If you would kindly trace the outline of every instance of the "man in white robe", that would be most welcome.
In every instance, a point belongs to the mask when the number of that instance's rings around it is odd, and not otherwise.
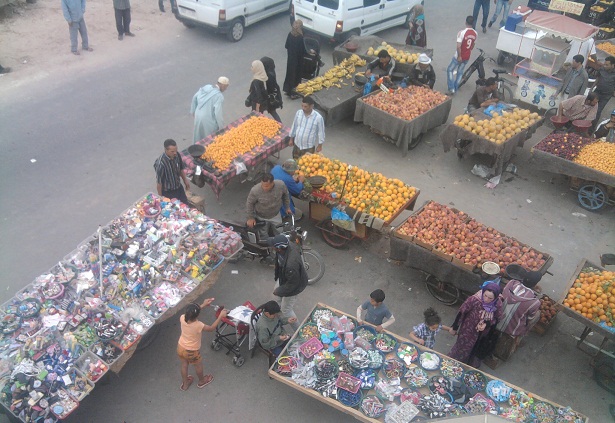
[[[203,139],[224,127],[224,123],[222,109],[224,99],[223,92],[229,87],[229,79],[223,76],[218,78],[217,85],[208,85],[201,87],[197,93],[193,96],[191,108],[191,114],[195,117],[193,143]]]

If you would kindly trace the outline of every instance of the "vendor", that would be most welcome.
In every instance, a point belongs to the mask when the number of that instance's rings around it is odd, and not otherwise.
[[[598,98],[596,94],[591,91],[587,96],[581,95],[576,95],[560,102],[558,115],[562,115],[570,119],[570,122],[577,120],[585,120],[592,121],[596,118],[598,103]]]
[[[377,77],[385,76],[384,77],[390,80],[392,74],[394,70],[396,65],[395,61],[386,50],[380,50],[378,54],[378,58],[374,60],[367,65],[367,69],[365,75],[368,79],[373,73]]]
[[[569,69],[564,78],[562,84],[553,97],[556,97],[562,93],[564,99],[583,94],[587,88],[588,82],[588,76],[587,71],[583,68],[584,56],[576,54],[573,58],[570,69]]]
[[[420,54],[418,64],[411,68],[407,77],[408,81],[410,85],[421,86],[427,88],[433,89],[436,79],[436,75],[432,65],[431,64],[431,59],[426,53]]]
[[[302,192],[304,187],[303,183],[305,179],[304,175],[297,174],[298,166],[297,162],[293,159],[288,159],[281,165],[275,165],[271,172],[274,177],[274,180],[279,180],[285,183],[286,186],[290,195],[290,208],[294,215],[296,220],[300,220],[302,218],[303,214],[301,210],[295,207],[292,197],[298,197]],[[280,212],[283,218],[287,217],[286,211],[282,205]]]
[[[257,339],[261,346],[269,351],[277,357],[283,349],[290,338],[290,335],[286,333],[283,327],[286,324],[296,323],[296,318],[280,318],[281,306],[275,301],[271,300],[257,308],[253,315],[262,312],[255,325]]]
[[[607,141],[611,142],[615,142],[615,110],[613,110],[611,114],[610,119],[605,120],[598,125],[594,135],[595,138],[602,138],[606,137]]]
[[[484,86],[478,86],[476,90],[470,100],[467,107],[469,113],[470,112],[479,108],[485,108],[491,105],[498,104],[499,100],[495,95],[498,87],[497,82],[495,78],[491,77],[486,80]]]

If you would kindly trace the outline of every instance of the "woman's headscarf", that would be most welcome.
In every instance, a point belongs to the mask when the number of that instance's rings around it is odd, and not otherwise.
[[[486,282],[482,287],[480,291],[473,295],[480,300],[482,304],[484,310],[488,312],[496,312],[497,306],[498,298],[501,292],[499,284],[491,282]],[[492,302],[486,303],[484,299],[484,292],[488,290],[494,293],[494,299]]]
[[[424,10],[423,6],[419,4],[413,7],[413,13],[414,19],[418,18],[420,16],[424,15]]]
[[[252,62],[251,70],[253,74],[253,79],[256,79],[265,82],[269,79],[268,78],[263,64],[260,60],[256,60]]]
[[[264,66],[265,70],[267,74],[271,74],[271,73],[275,74],[275,65],[274,60],[266,56],[265,56],[260,59],[260,60]]]
[[[302,36],[303,34],[303,22],[300,20],[295,20],[293,24],[292,23],[291,35],[296,36]]]

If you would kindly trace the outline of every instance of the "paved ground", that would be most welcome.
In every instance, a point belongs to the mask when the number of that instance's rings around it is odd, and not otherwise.
[[[235,44],[202,30],[188,30],[168,15],[138,20],[155,12],[155,4],[133,3],[137,37],[119,43],[113,36],[113,22],[103,25],[90,16],[94,54],[71,62],[38,59],[49,66],[0,77],[0,193],[1,267],[4,279],[0,300],[5,301],[94,231],[154,187],[152,164],[167,137],[174,137],[183,148],[191,143],[192,121],[188,114],[190,98],[198,87],[224,74],[232,80],[224,102],[228,122],[246,113],[243,103],[249,85],[251,60],[268,54],[278,64],[278,79],[283,80],[286,59],[283,45],[288,29],[288,17],[280,16],[248,29],[244,40]],[[431,199],[460,208],[485,223],[555,256],[554,275],[543,282],[546,292],[558,299],[581,257],[597,260],[600,253],[614,250],[613,207],[595,215],[582,210],[562,177],[537,171],[531,165],[529,148],[547,133],[541,129],[513,161],[519,168],[518,176],[506,175],[506,181],[494,190],[483,188],[484,181],[468,173],[476,160],[458,161],[454,153],[443,153],[438,137],[442,127],[430,132],[419,147],[406,157],[361,125],[347,121],[328,129],[324,154],[403,180],[421,189],[419,203]],[[167,422],[267,420],[307,422],[349,421],[346,416],[266,378],[266,357],[259,355],[238,370],[226,355],[205,348],[205,362],[217,379],[204,390],[179,391],[179,368],[174,352],[179,329],[174,319],[165,324],[154,345],[134,356],[119,376],[96,389],[67,422]],[[404,336],[419,321],[426,306],[436,306],[448,323],[453,320],[457,308],[438,305],[424,288],[422,275],[387,262],[388,246],[386,238],[354,243],[348,250],[334,250],[325,245],[309,222],[310,240],[326,259],[327,273],[318,284],[305,290],[297,310],[302,318],[319,300],[351,313],[376,286],[384,289],[397,321],[390,329]],[[607,407],[615,398],[594,384],[588,357],[577,349],[573,338],[583,327],[561,314],[545,337],[528,336],[528,345],[492,374],[554,401],[571,406],[597,422],[609,421]],[[271,270],[256,263],[244,262],[227,265],[220,280],[207,295],[217,297],[217,302],[231,307],[248,299],[257,304],[268,300],[272,289]],[[468,2],[429,1],[426,6],[429,44],[435,50],[434,63],[439,74],[436,89],[445,90],[444,71],[454,47],[454,36],[469,9]],[[195,190],[206,197],[208,214],[215,217],[238,216],[250,186],[232,182],[217,201],[208,188]],[[455,97],[450,119],[460,112],[472,93],[468,85]],[[480,37],[477,45],[495,56],[496,30]],[[398,28],[379,34],[390,42],[404,42],[405,31]],[[299,103],[287,101],[280,116],[288,124]],[[436,350],[447,353],[454,339],[446,334],[439,336]],[[323,56],[329,67],[331,46],[323,46]],[[65,31],[63,22],[56,30]]]

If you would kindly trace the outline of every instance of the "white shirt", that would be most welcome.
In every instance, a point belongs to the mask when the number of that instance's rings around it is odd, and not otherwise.
[[[572,63],[574,56],[579,54],[583,56],[585,60],[583,63],[584,67],[587,63],[588,56],[594,55],[596,54],[595,41],[593,38],[588,39],[588,40],[581,42],[577,40],[573,40],[570,45],[570,50],[566,58],[566,62]]]
[[[306,116],[303,110],[296,111],[289,137],[294,137],[294,145],[298,147],[301,150],[305,150],[324,143],[325,137],[325,127],[324,120],[320,114],[316,110],[312,110],[309,116]]]

